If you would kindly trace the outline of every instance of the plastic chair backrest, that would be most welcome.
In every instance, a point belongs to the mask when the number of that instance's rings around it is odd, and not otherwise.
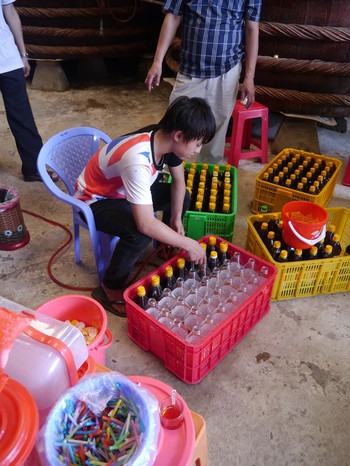
[[[101,142],[106,143],[110,142],[111,138],[101,131],[91,127],[76,127],[64,131],[50,138],[44,145],[40,152],[38,159],[38,170],[46,186],[57,193],[56,189],[52,189],[54,185],[50,177],[46,172],[47,167],[53,170],[58,175],[65,185],[70,195],[74,194],[75,183],[90,157],[101,147]]]

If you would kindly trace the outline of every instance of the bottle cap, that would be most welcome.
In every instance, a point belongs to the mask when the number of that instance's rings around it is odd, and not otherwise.
[[[185,266],[185,259],[183,258],[178,258],[177,261],[177,267],[180,268],[184,268]]]
[[[268,229],[268,223],[267,222],[263,222],[261,226],[261,229],[266,230]]]
[[[268,239],[274,239],[275,235],[275,232],[273,231],[269,231],[268,234]]]
[[[268,209],[267,205],[261,205],[260,208],[260,212],[265,213],[269,212],[268,211]]]
[[[211,251],[210,254],[210,258],[216,259],[218,256],[217,251]]]
[[[170,265],[168,265],[165,269],[165,275],[166,277],[170,277],[173,276],[173,267]]]
[[[280,258],[282,259],[286,259],[288,257],[288,253],[287,250],[281,250],[280,254]]]
[[[208,244],[212,246],[217,244],[216,243],[217,240],[215,236],[209,236],[208,240]]]
[[[273,246],[275,249],[280,249],[281,247],[281,242],[279,240],[275,240],[277,241],[274,241]]]
[[[333,241],[338,242],[340,241],[340,234],[334,234],[333,239]]]
[[[326,245],[324,251],[325,249],[325,253],[329,254],[332,253],[333,247],[330,245]]]
[[[156,274],[151,277],[151,282],[152,286],[158,286],[160,283],[160,276]]]
[[[145,287],[141,285],[137,287],[137,296],[142,297],[146,295],[146,291]]]
[[[228,248],[228,243],[223,241],[222,241],[219,246],[219,248],[220,252],[224,252],[223,253],[227,252]]]

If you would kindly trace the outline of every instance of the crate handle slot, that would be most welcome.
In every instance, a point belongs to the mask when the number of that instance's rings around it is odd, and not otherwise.
[[[319,241],[325,237],[326,227],[326,225],[324,225],[320,234],[316,239],[311,240],[304,237],[297,232],[291,221],[289,221],[288,224],[290,228],[296,237],[305,243],[311,246],[312,246],[319,242]]]

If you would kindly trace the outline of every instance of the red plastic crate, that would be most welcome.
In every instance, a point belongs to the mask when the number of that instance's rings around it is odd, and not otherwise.
[[[346,170],[342,180],[342,184],[346,186],[350,186],[350,155],[347,164]]]
[[[146,351],[150,351],[160,358],[164,363],[166,368],[186,383],[192,384],[200,382],[266,314],[270,307],[270,298],[274,281],[277,273],[276,266],[234,245],[229,243],[229,253],[237,251],[241,253],[242,263],[246,263],[250,257],[254,257],[258,271],[264,264],[269,270],[268,278],[264,284],[242,304],[223,322],[210,334],[197,344],[189,344],[148,314],[134,302],[136,290],[139,285],[149,286],[151,277],[155,273],[162,275],[167,265],[174,265],[178,256],[173,258],[125,290],[124,295],[126,305],[129,337]],[[206,241],[210,236],[206,236],[197,241]],[[218,236],[218,241],[226,241]]]

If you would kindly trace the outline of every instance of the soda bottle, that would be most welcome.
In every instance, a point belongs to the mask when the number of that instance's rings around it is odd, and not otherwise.
[[[333,248],[331,244],[327,244],[324,249],[323,255],[322,257],[323,259],[328,258],[334,257],[333,256]]]
[[[253,225],[256,231],[259,232],[262,224],[264,220],[264,216],[262,214],[258,214],[254,222],[253,221]]]
[[[310,260],[314,260],[318,258],[318,248],[316,246],[312,246],[308,251],[307,249],[307,259]]]
[[[209,257],[211,252],[214,251],[216,251],[216,247],[217,239],[215,236],[209,236],[207,246],[207,257]]]
[[[168,288],[171,290],[175,287],[176,281],[176,279],[173,272],[173,268],[171,265],[167,265],[164,272],[164,277],[162,281],[162,288]]]
[[[338,256],[341,254],[342,250],[340,243],[340,235],[335,233],[333,236],[332,240],[331,245],[333,249],[333,258],[334,256]]]
[[[275,239],[281,241],[282,239],[283,224],[283,220],[279,220],[278,225],[277,231],[275,233]]]
[[[223,264],[226,259],[230,259],[230,257],[228,253],[228,243],[223,241],[219,244],[219,247],[218,258],[220,266],[223,265]]]
[[[292,256],[292,261],[299,261],[303,260],[302,249],[296,248],[293,253]]]
[[[275,240],[275,232],[270,230],[267,235],[266,239],[265,239],[264,243],[269,252],[273,251],[272,250],[273,245]]]
[[[145,309],[147,305],[148,301],[148,298],[146,294],[146,290],[144,286],[141,285],[137,287],[135,299],[135,303],[141,307],[143,309]]]
[[[331,244],[332,239],[334,235],[336,228],[337,227],[333,224],[329,224],[331,225],[328,225],[325,237],[325,245]]]
[[[275,212],[271,214],[271,218],[268,221],[268,230],[276,233],[277,229],[278,229],[279,217],[278,213]]]
[[[160,298],[162,293],[162,289],[160,283],[160,276],[156,274],[151,276],[151,284],[148,293],[148,298],[153,298],[157,300],[157,302]]]
[[[185,259],[183,258],[178,258],[176,262],[176,264],[174,272],[175,278],[177,278],[181,277],[185,279],[186,276],[188,272],[186,268],[185,267]]]
[[[316,246],[318,250],[318,258],[322,258],[323,256],[325,244],[325,239],[323,239],[319,241],[316,245]]]
[[[217,251],[212,250],[208,259],[208,266],[211,272],[213,272],[214,268],[219,268],[220,266],[218,255]]]
[[[263,222],[260,229],[259,234],[259,235],[264,242],[266,238],[268,233],[268,224],[267,222]]]
[[[281,242],[277,240],[278,241],[274,241],[273,246],[270,252],[273,259],[274,260],[276,261],[280,254],[281,250]]]
[[[277,262],[281,263],[288,262],[288,251],[284,249],[282,249],[277,259]]]

